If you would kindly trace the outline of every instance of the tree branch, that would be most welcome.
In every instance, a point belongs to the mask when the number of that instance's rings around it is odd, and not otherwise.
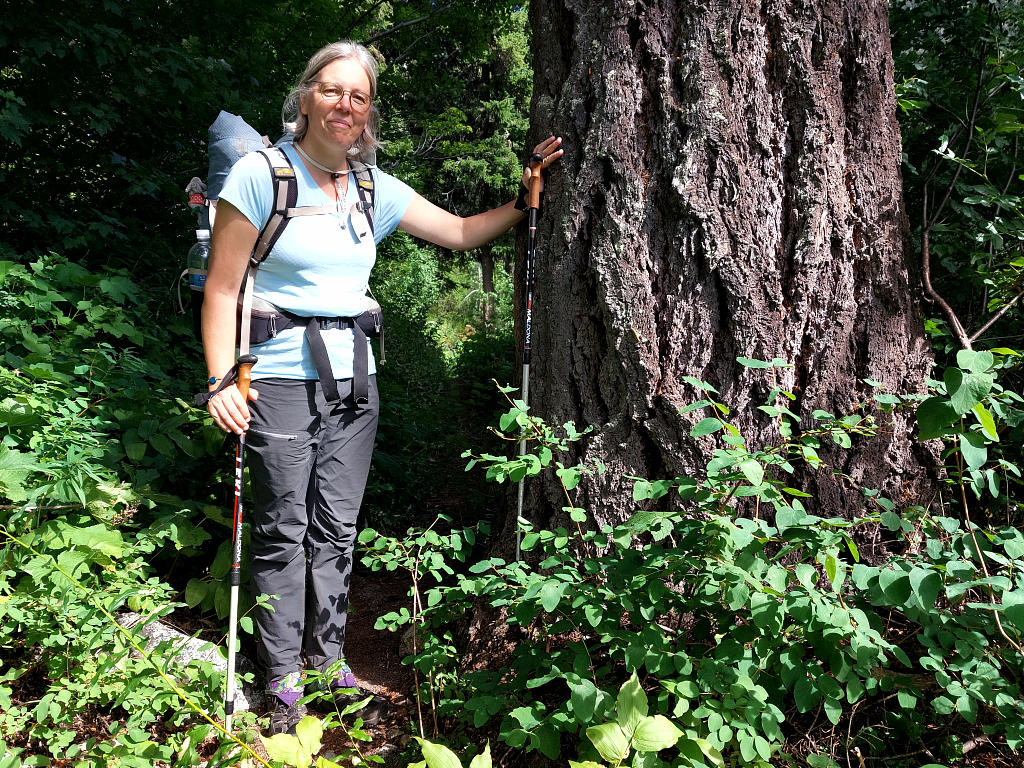
[[[1024,289],[1023,289],[1006,304],[994,315],[977,331],[970,337],[971,343],[975,341],[996,322],[1012,308],[1024,295]]]
[[[378,33],[365,40],[363,44],[367,46],[406,27],[412,26],[427,20],[451,8],[454,4],[454,0],[446,5],[435,9],[429,13],[418,18],[402,22],[388,29]]]

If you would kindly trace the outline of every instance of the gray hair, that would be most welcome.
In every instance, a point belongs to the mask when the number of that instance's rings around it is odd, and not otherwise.
[[[313,88],[310,83],[322,69],[337,60],[354,59],[364,69],[370,84],[371,106],[365,129],[349,151],[349,156],[368,164],[374,163],[376,149],[382,144],[378,138],[380,115],[375,102],[378,72],[377,61],[367,48],[351,40],[343,40],[324,46],[310,58],[301,77],[289,93],[282,107],[282,119],[284,132],[293,134],[293,141],[301,141],[309,127],[307,117],[301,113],[300,102],[303,97],[312,92]]]

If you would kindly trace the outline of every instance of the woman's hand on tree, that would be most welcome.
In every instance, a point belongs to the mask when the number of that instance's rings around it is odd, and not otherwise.
[[[545,169],[560,159],[565,152],[561,148],[562,138],[552,136],[537,144],[534,150],[534,154],[540,155],[543,159],[541,163],[541,170]],[[522,185],[527,188],[529,187],[529,181],[532,175],[530,165],[528,162],[522,175]],[[541,176],[541,190],[543,190],[543,176]]]

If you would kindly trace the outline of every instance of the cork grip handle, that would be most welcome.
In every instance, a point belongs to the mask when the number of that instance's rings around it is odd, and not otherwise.
[[[256,356],[248,354],[239,357],[237,365],[237,380],[236,385],[243,398],[247,400],[251,381],[251,370],[253,366],[257,361]]]
[[[528,190],[528,208],[540,209],[541,177],[541,173],[544,159],[542,155],[535,153],[531,156],[529,165],[531,173]]]

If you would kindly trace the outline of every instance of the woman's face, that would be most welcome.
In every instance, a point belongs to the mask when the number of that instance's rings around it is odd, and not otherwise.
[[[340,144],[346,149],[352,146],[362,134],[369,117],[371,105],[368,101],[362,108],[358,104],[360,96],[368,97],[370,93],[370,83],[368,75],[355,59],[341,59],[328,64],[313,78],[312,91],[304,96],[300,103],[301,112],[308,118],[307,136],[317,141]],[[329,84],[329,94],[326,99],[321,92],[322,84]],[[340,98],[332,98],[335,94],[341,92]]]

